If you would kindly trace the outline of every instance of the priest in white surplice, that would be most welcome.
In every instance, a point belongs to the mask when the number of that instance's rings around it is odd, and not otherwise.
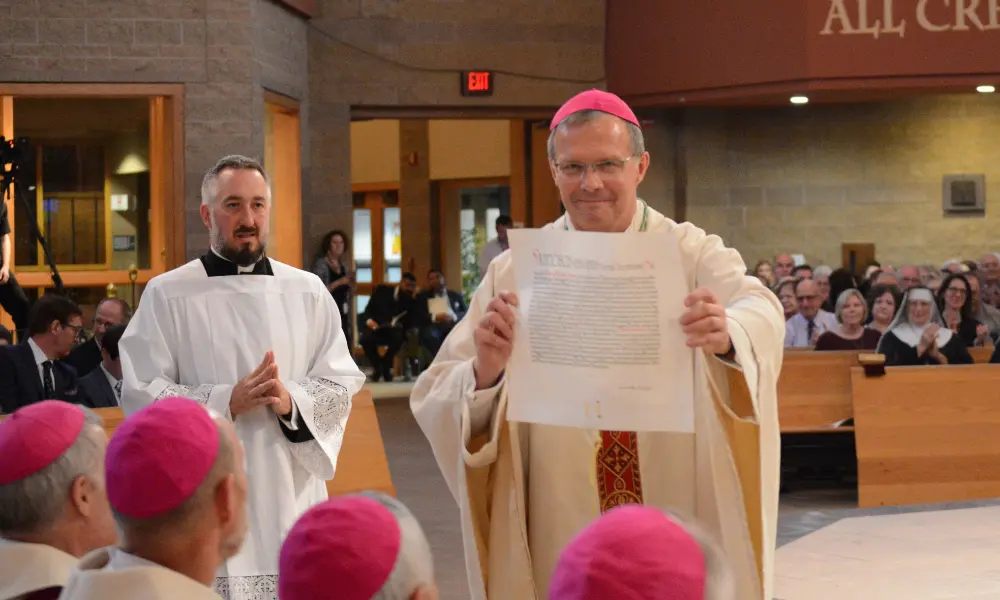
[[[628,106],[615,95],[593,90],[572,98],[555,115],[548,148],[551,170],[567,213],[547,228],[604,232],[673,232],[680,246],[683,272],[688,283],[687,312],[681,320],[690,346],[695,348],[695,434],[611,432],[506,422],[505,369],[512,348],[516,283],[509,251],[493,260],[465,319],[453,330],[430,368],[417,379],[410,406],[460,507],[471,598],[475,600],[543,600],[560,551],[580,529],[614,506],[639,502],[692,515],[720,542],[735,572],[740,600],[769,599],[778,505],[779,457],[776,386],[783,353],[784,319],[780,302],[747,269],[739,254],[692,224],[676,224],[637,198],[637,188],[649,165],[638,120]],[[728,369],[741,369],[753,405],[741,406],[729,395]]]
[[[271,195],[267,177],[259,163],[245,157],[225,157],[207,173],[202,186],[201,217],[210,231],[211,249],[199,259],[149,281],[137,311],[120,343],[124,385],[121,404],[126,416],[161,398],[176,396],[190,397],[231,418],[245,448],[250,485],[248,501],[251,526],[243,550],[222,567],[215,585],[220,595],[231,600],[276,598],[277,558],[284,535],[303,511],[327,498],[325,482],[333,477],[353,396],[365,382],[348,349],[336,304],[317,276],[267,258],[265,252],[271,208]]]

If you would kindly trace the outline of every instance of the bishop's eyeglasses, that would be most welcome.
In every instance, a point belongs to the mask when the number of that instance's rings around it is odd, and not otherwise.
[[[640,158],[637,156],[632,156],[622,160],[606,160],[596,163],[562,162],[558,163],[554,163],[557,173],[566,178],[582,178],[592,169],[600,178],[612,178],[621,174],[624,170],[625,166],[628,162]]]

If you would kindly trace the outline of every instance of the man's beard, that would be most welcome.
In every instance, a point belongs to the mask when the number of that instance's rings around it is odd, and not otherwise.
[[[240,227],[233,232],[234,236],[244,233],[256,234],[259,244],[254,248],[251,241],[237,245],[228,244],[219,231],[217,226],[213,223],[211,233],[212,247],[220,256],[241,267],[248,267],[259,261],[266,249],[266,245],[260,238],[259,231],[255,228]]]

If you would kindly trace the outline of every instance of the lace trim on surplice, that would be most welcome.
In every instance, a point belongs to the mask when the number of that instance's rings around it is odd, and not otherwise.
[[[226,600],[277,600],[277,575],[257,575],[259,576],[222,577],[216,578],[213,586],[216,593]]]
[[[296,461],[314,476],[325,479],[333,478],[333,461],[319,441],[323,441],[325,445],[334,447],[334,452],[338,452],[344,436],[344,423],[351,409],[351,401],[346,387],[326,378],[318,377],[299,382],[299,386],[308,394],[312,401],[313,413],[313,432],[316,439],[302,443],[290,444],[289,448]]]
[[[170,397],[180,397],[192,399],[202,404],[208,405],[209,397],[214,385],[208,384],[193,386],[189,386],[174,384],[170,384],[165,387],[155,399],[157,401]]]
[[[300,386],[312,400],[313,407],[314,435],[318,438],[325,438],[331,435],[335,437],[342,437],[344,432],[344,421],[350,412],[351,400],[346,387],[327,378],[317,377],[298,382]]]

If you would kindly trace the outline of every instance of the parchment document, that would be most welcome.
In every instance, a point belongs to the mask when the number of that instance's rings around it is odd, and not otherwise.
[[[512,355],[508,368],[508,420],[601,430],[694,432],[693,379],[693,354],[679,323],[688,291],[677,241],[672,233],[599,233],[514,228],[508,232],[520,303]]]

